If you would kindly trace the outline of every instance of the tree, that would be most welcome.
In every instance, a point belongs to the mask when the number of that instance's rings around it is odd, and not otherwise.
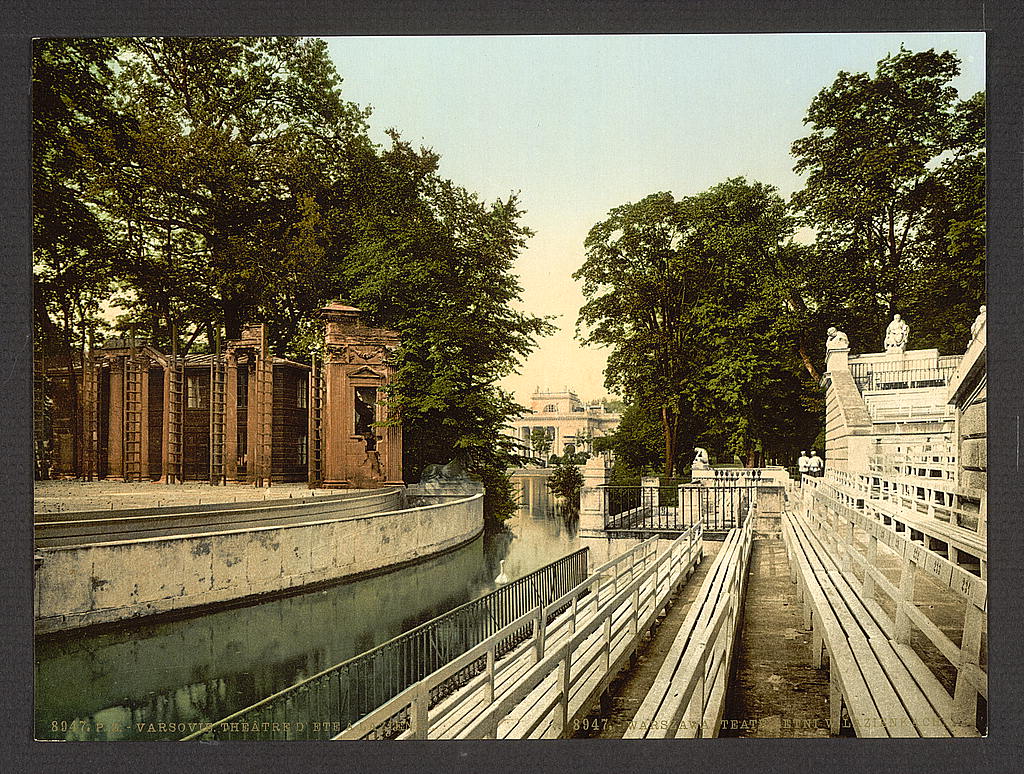
[[[351,148],[365,142],[365,112],[340,97],[339,80],[321,39],[277,38],[136,38],[119,41],[113,96],[117,110],[132,119],[134,126],[123,148],[108,137],[107,153],[94,156],[95,200],[116,229],[121,255],[119,270],[131,285],[126,307],[135,310],[138,322],[167,337],[156,325],[187,321],[207,328],[223,324],[230,339],[239,336],[241,325],[270,304],[271,294],[283,278],[316,273],[321,254],[295,248],[310,245],[307,233],[317,225],[316,193],[346,170]]]
[[[437,173],[438,155],[429,149],[414,149],[393,130],[389,147],[378,147],[366,136],[367,111],[341,98],[340,81],[321,41],[295,38],[142,38],[116,41],[103,55],[115,63],[108,81],[100,86],[119,125],[98,124],[94,143],[77,155],[86,176],[80,187],[87,211],[96,213],[111,248],[108,273],[89,276],[121,287],[122,325],[133,325],[157,346],[170,345],[172,328],[186,329],[186,350],[221,327],[233,338],[245,322],[267,321],[273,353],[306,358],[319,330],[316,310],[337,297],[361,308],[369,324],[398,330],[402,339],[388,396],[392,415],[404,425],[404,479],[415,480],[427,464],[459,458],[486,486],[485,515],[496,522],[515,510],[506,471],[517,459],[515,443],[505,432],[509,419],[523,410],[497,385],[552,327],[546,320],[514,309],[522,290],[512,271],[529,235],[515,194],[488,203]],[[59,277],[53,281],[55,300],[75,284]],[[70,134],[81,135],[81,119]]]
[[[811,126],[811,134],[792,143],[796,171],[806,174],[805,186],[791,200],[804,222],[817,230],[818,287],[814,305],[841,323],[853,341],[880,340],[892,314],[915,309],[922,324],[944,305],[921,297],[920,288],[936,289],[951,269],[970,267],[969,274],[953,284],[964,288],[951,299],[957,321],[966,328],[970,305],[975,310],[983,289],[983,144],[984,140],[983,101],[980,95],[962,101],[950,81],[959,74],[959,60],[952,52],[912,52],[903,48],[879,62],[875,74],[840,72],[833,84],[819,93],[809,106],[805,122]],[[923,346],[932,342],[934,332],[921,329]]]
[[[547,487],[556,495],[565,499],[571,508],[579,510],[580,505],[580,496],[583,483],[583,477],[578,467],[566,459],[557,464],[547,481]]]
[[[33,49],[33,159],[33,272],[35,332],[38,351],[57,355],[66,367],[71,401],[73,464],[77,464],[78,442],[81,435],[81,409],[75,366],[80,361],[90,333],[100,325],[96,314],[112,283],[111,263],[113,255],[107,227],[88,204],[84,192],[91,183],[81,160],[96,148],[100,133],[116,139],[124,129],[106,97],[111,73],[108,63],[114,47],[99,39],[65,40],[37,39]]]
[[[661,417],[666,475],[671,475],[677,451],[684,398],[682,391],[692,339],[684,314],[692,295],[706,278],[705,267],[687,265],[679,248],[685,232],[673,195],[662,192],[610,210],[608,218],[592,227],[585,241],[586,261],[572,277],[583,280],[583,293],[588,300],[579,312],[577,330],[584,342],[612,346],[605,374],[606,388],[623,394],[628,402],[642,402],[658,409]]]
[[[724,451],[742,454],[752,465],[754,455],[787,419],[803,411],[797,354],[800,338],[787,307],[792,278],[780,269],[795,251],[789,240],[793,225],[774,187],[736,177],[697,195],[676,200],[664,192],[613,210],[607,220],[593,227],[587,240],[587,260],[575,276],[583,279],[587,302],[580,312],[580,323],[589,328],[586,340],[612,347],[605,379],[609,389],[619,390],[644,416],[656,411],[660,418],[663,452],[659,455],[666,476],[671,477],[697,436],[707,432],[718,438]]]
[[[545,459],[552,448],[552,440],[548,435],[546,429],[541,427],[535,427],[531,429],[530,440],[531,446],[537,455]]]
[[[662,430],[659,413],[651,408],[638,404],[625,405],[620,422],[614,431],[608,435],[594,438],[593,447],[596,453],[612,451],[615,459],[615,464],[631,471],[638,480],[641,475],[663,468],[664,462],[664,445],[662,441]]]

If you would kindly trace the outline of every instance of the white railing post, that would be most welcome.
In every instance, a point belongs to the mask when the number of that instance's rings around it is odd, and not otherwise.
[[[980,655],[982,636],[985,626],[985,612],[968,600],[963,629],[960,664],[958,664],[953,701],[953,712],[952,723],[957,727],[977,728],[977,707],[978,691],[974,684],[974,674],[980,671]]]
[[[421,682],[419,687],[416,692],[410,706],[410,726],[412,738],[417,739],[428,739],[428,723],[429,691],[426,687],[425,682]]]
[[[535,634],[534,638],[535,652],[536,657],[535,662],[539,662],[543,659],[546,632],[544,608],[541,604],[536,610],[535,623]]]
[[[915,564],[909,557],[905,557],[901,569],[899,592],[899,597],[896,601],[896,613],[894,623],[894,638],[897,643],[910,644],[912,624],[907,611],[914,605],[915,578]]]
[[[570,672],[571,660],[571,655],[570,644],[568,641],[564,647],[564,657],[559,661],[558,674],[558,681],[560,688],[560,701],[559,722],[557,726],[557,736],[562,737],[567,729],[568,721],[568,707],[571,683],[571,676]]]
[[[604,670],[606,674],[610,669],[611,635],[611,612],[610,610],[604,621]]]
[[[639,618],[639,586],[634,589],[632,596],[632,625],[631,627],[634,637],[638,634]]]
[[[487,679],[485,696],[487,705],[490,705],[494,700],[495,666],[495,645],[493,645],[487,650],[486,665],[486,671]]]
[[[869,568],[875,569],[877,567],[878,555],[878,537],[874,534],[869,532],[866,554],[866,558]],[[873,573],[869,570],[864,571],[864,580],[862,586],[862,594],[865,599],[873,599],[875,590],[875,581]]]

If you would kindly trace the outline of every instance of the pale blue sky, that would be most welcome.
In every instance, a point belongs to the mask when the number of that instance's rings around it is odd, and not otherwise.
[[[789,152],[791,142],[807,133],[802,121],[812,97],[834,80],[838,71],[873,72],[877,61],[903,44],[911,50],[955,50],[962,60],[962,74],[955,83],[964,98],[985,87],[983,33],[900,33],[896,34],[411,37],[332,38],[328,42],[347,99],[372,108],[371,135],[383,143],[386,129],[396,127],[406,140],[439,152],[441,173],[489,200],[519,190],[527,224],[536,232],[516,266],[524,288],[523,307],[535,313],[558,315],[559,332],[542,340],[519,374],[502,382],[524,403],[535,386],[575,388],[584,399],[603,395],[604,353],[583,347],[573,339],[576,314],[584,299],[571,275],[583,261],[583,241],[589,228],[615,206],[665,189],[678,196],[696,193],[729,177],[741,176],[775,185],[785,197],[801,186]]]

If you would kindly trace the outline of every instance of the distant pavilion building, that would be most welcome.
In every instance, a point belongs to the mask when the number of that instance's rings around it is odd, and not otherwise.
[[[548,391],[537,388],[531,397],[528,407],[533,413],[523,415],[513,421],[512,428],[519,445],[520,453],[526,456],[536,456],[530,440],[534,428],[543,428],[552,443],[550,454],[564,455],[567,451],[575,452],[588,450],[591,438],[606,436],[615,431],[621,418],[619,413],[608,411],[602,403],[592,403],[585,405],[575,393],[567,388],[563,391]]]

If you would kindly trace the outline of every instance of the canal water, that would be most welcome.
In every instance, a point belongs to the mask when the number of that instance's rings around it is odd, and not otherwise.
[[[228,608],[184,619],[144,622],[91,634],[38,639],[36,645],[36,738],[51,740],[177,739],[185,735],[177,724],[214,721],[246,707],[313,674],[367,650],[439,614],[494,589],[502,559],[506,575],[514,580],[581,547],[574,521],[537,476],[514,481],[519,489],[521,508],[507,524],[508,531],[481,537],[450,553],[404,569],[247,606]]]

